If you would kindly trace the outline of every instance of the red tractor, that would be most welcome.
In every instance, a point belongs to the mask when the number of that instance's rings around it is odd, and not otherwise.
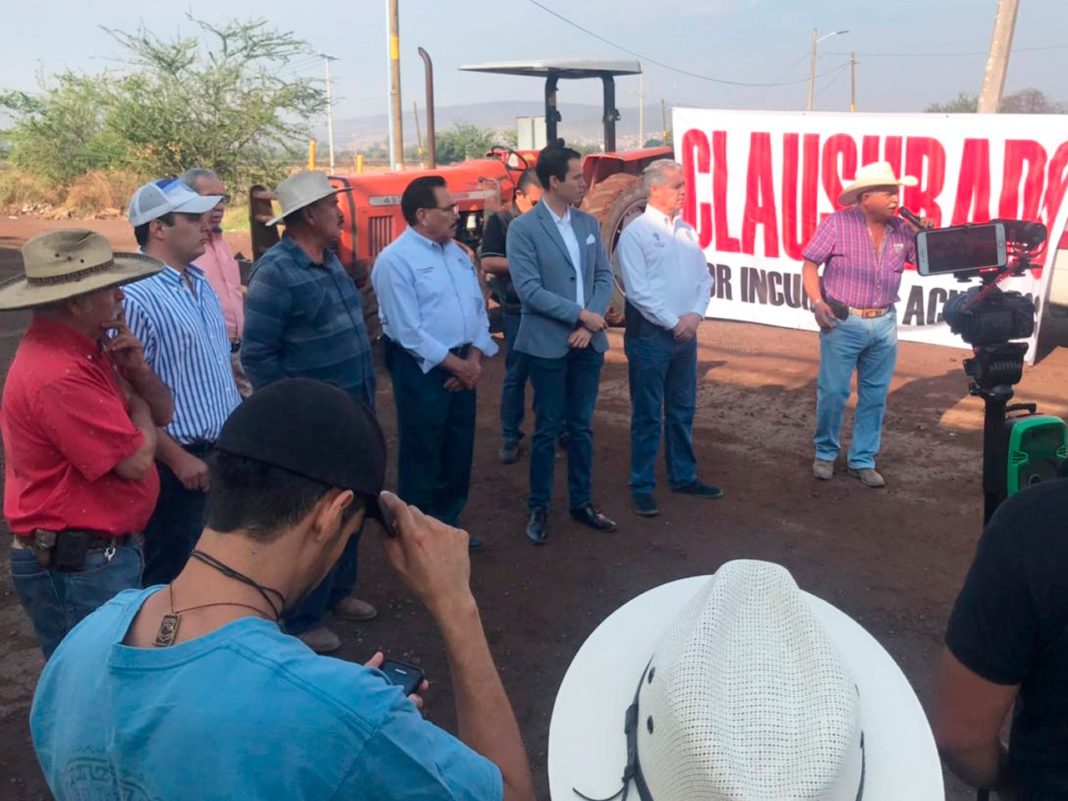
[[[339,196],[344,219],[339,251],[340,259],[365,295],[370,333],[378,332],[377,305],[368,279],[376,255],[406,228],[399,204],[404,189],[414,177],[433,174],[445,178],[460,215],[456,239],[476,253],[481,242],[485,215],[511,203],[516,181],[523,170],[533,165],[537,153],[496,146],[484,157],[449,166],[375,174],[331,175],[332,185],[354,189]],[[611,310],[621,322],[623,293],[617,262],[613,255],[622,227],[644,209],[645,199],[640,176],[645,166],[654,160],[673,157],[668,146],[616,153],[615,125],[620,116],[615,104],[615,76],[640,74],[641,67],[638,61],[568,61],[512,62],[461,67],[471,71],[545,78],[546,142],[556,142],[560,117],[556,101],[558,80],[600,78],[604,91],[604,153],[586,155],[582,166],[589,187],[581,207],[601,220],[605,246],[616,268],[616,294]],[[277,229],[262,224],[272,216],[269,192],[258,186],[251,189],[251,219],[254,259],[279,240]],[[435,134],[430,129],[428,144]]]

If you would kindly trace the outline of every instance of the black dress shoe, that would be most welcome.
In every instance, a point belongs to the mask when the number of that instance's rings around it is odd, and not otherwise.
[[[709,485],[698,479],[688,484],[675,486],[671,487],[673,492],[690,495],[707,499],[717,499],[723,497],[724,493],[721,489],[713,485]]]
[[[597,510],[592,504],[587,504],[586,506],[570,510],[570,514],[573,519],[589,527],[599,531],[607,532],[611,532],[617,529],[616,523]]]
[[[541,508],[531,509],[525,533],[529,540],[536,545],[543,545],[547,542],[548,536],[548,510]]]

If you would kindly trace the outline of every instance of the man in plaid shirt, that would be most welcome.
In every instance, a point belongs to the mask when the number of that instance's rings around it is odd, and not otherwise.
[[[305,377],[335,384],[374,411],[376,379],[372,353],[364,321],[361,294],[333,251],[340,234],[342,218],[334,189],[322,173],[302,172],[285,180],[276,189],[283,213],[268,223],[285,222],[285,236],[257,262],[250,277],[240,360],[255,390],[287,377]],[[330,607],[338,617],[365,622],[378,614],[372,605],[349,594],[356,583],[358,533],[349,542],[337,564],[324,581],[287,615],[286,629],[321,654],[338,650],[341,639],[321,621]]]
[[[915,228],[895,215],[899,204],[899,185],[914,186],[918,181],[910,175],[897,179],[889,162],[880,162],[860,167],[854,181],[840,194],[839,205],[847,207],[829,216],[819,226],[804,251],[803,282],[820,330],[820,361],[817,389],[814,477],[824,480],[832,479],[839,450],[839,434],[844,407],[850,395],[852,374],[857,373],[858,397],[848,463],[849,473],[870,488],[885,487],[885,480],[875,467],[889,387],[896,361],[897,321],[894,307],[905,262],[915,263]]]

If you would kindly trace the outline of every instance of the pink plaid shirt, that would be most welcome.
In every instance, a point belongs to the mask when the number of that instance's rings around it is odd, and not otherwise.
[[[241,339],[244,325],[244,297],[241,291],[240,269],[221,233],[213,230],[207,243],[205,253],[192,263],[204,272],[205,277],[217,296],[224,315],[228,337],[232,343]]]
[[[898,291],[905,263],[916,263],[915,236],[910,226],[896,217],[888,221],[881,251],[877,253],[862,210],[854,207],[835,212],[821,223],[803,252],[804,258],[818,265],[825,265],[821,281],[825,296],[851,307],[862,308],[886,308],[898,300]]]

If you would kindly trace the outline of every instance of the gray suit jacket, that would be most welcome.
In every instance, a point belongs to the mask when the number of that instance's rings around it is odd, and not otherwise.
[[[604,316],[611,299],[614,287],[613,271],[603,244],[599,223],[593,215],[571,208],[571,222],[579,245],[585,298],[584,307],[575,302],[576,276],[570,257],[553,217],[542,201],[530,211],[512,221],[508,229],[506,247],[509,270],[522,306],[522,316],[515,344],[517,351],[543,358],[562,358],[569,352],[568,338],[574,329],[583,308]],[[601,353],[608,349],[608,339],[603,331],[593,335],[590,346]]]

